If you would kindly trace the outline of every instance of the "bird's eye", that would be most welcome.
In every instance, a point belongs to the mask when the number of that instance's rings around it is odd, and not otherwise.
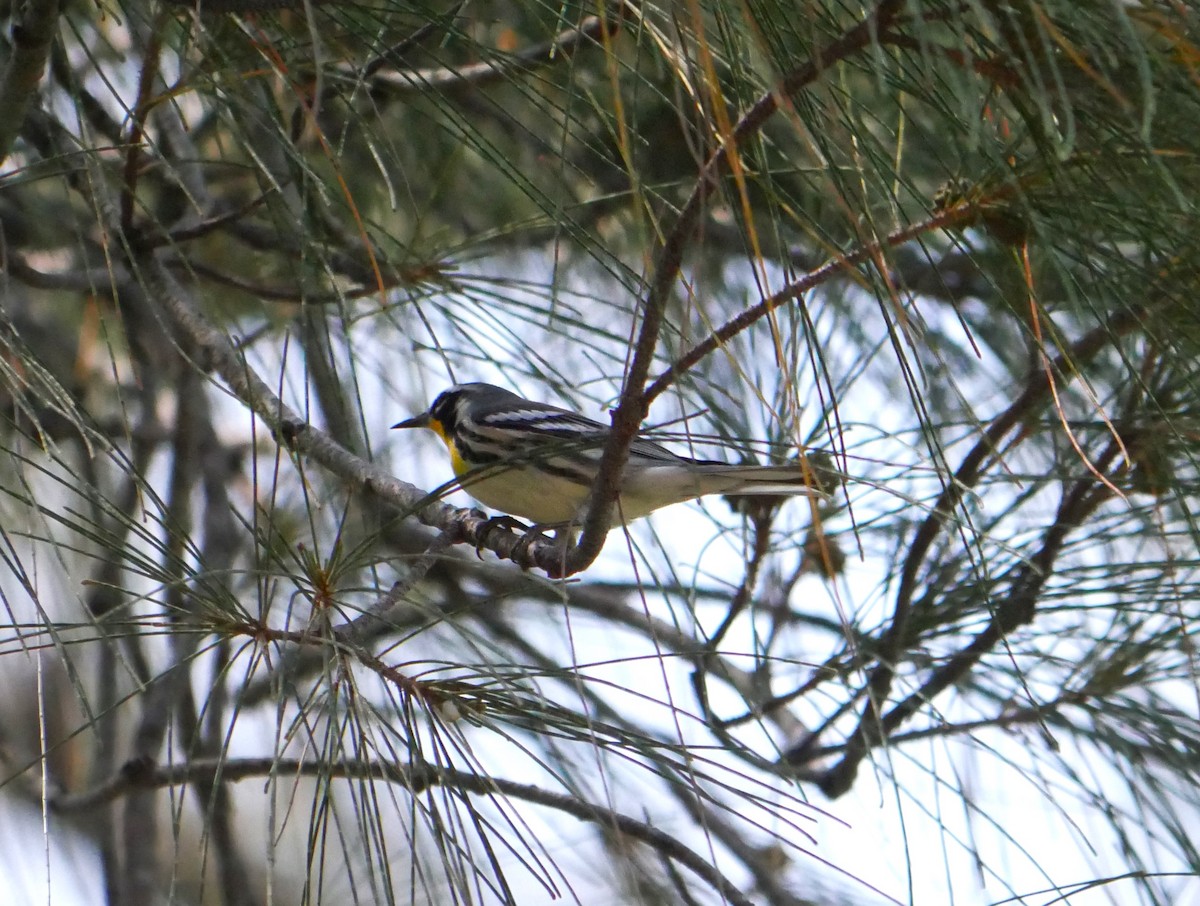
[[[449,428],[456,422],[456,396],[446,393],[441,393],[430,408],[430,415]]]

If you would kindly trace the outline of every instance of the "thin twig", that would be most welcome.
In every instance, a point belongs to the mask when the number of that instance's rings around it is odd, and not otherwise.
[[[497,59],[456,67],[410,70],[377,70],[371,73],[371,87],[387,89],[392,94],[419,92],[431,90],[445,92],[495,84],[555,63],[568,58],[585,45],[597,42],[616,33],[621,26],[625,9],[623,4],[619,4],[612,14],[604,17],[588,16],[578,26],[564,30],[551,39]],[[346,75],[356,75],[353,69],[346,68]]]
[[[442,556],[452,542],[448,533],[440,532],[429,544],[426,550],[414,561],[409,564],[406,575],[401,579],[396,581],[386,593],[380,596],[369,609],[346,626],[351,626],[361,621],[381,621],[389,624],[392,615],[400,603],[405,601],[415,588],[425,577],[436,560]]]

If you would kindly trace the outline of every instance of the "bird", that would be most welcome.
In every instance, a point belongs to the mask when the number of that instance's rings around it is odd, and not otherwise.
[[[452,468],[460,486],[483,505],[543,527],[576,525],[582,520],[611,428],[570,410],[527,399],[496,385],[477,382],[454,385],[439,394],[426,412],[392,425],[393,429],[428,428],[448,447]],[[666,506],[714,494],[735,495],[821,496],[799,464],[776,466],[738,465],[683,456],[641,436],[633,440],[619,486],[616,517],[627,524]]]

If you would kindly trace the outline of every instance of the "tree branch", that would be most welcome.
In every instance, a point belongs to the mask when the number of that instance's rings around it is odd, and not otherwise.
[[[728,878],[684,843],[647,823],[601,805],[587,802],[574,793],[560,794],[529,784],[466,772],[451,767],[402,765],[378,761],[339,762],[335,763],[271,758],[245,759],[215,759],[195,760],[184,765],[148,766],[142,762],[131,762],[107,782],[85,793],[56,797],[50,805],[59,812],[82,812],[136,790],[151,790],[186,784],[194,785],[207,778],[228,782],[260,777],[312,777],[320,779],[379,780],[399,785],[414,795],[435,786],[472,795],[490,796],[498,794],[549,808],[640,841],[692,871],[732,904],[750,906],[754,905]]]
[[[58,0],[27,0],[20,4],[20,12],[12,30],[11,52],[0,80],[0,165],[6,160],[22,127],[33,96],[42,78],[56,32],[59,9]]]
[[[382,70],[371,73],[371,88],[383,88],[394,94],[433,91],[447,92],[482,87],[504,81],[567,59],[586,44],[598,42],[618,32],[624,17],[630,13],[623,3],[617,3],[610,16],[588,16],[578,26],[564,30],[548,41],[536,44],[500,58],[452,68],[405,70]],[[358,76],[353,70],[346,68],[345,75]]]

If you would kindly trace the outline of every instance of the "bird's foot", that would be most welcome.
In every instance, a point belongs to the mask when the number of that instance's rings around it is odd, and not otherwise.
[[[554,531],[554,540],[563,543],[564,547],[570,544],[574,536],[574,526],[570,523],[536,523],[531,525],[509,515],[499,515],[488,518],[478,531],[477,535],[476,554],[480,559],[492,533],[498,530],[520,532],[520,536],[509,557],[524,569],[528,569],[526,563],[531,546],[539,540],[549,540],[549,533]]]
[[[512,559],[525,569],[529,568],[525,564],[529,549],[536,541],[544,539],[549,540],[547,533],[553,531],[555,535],[554,541],[561,541],[565,532],[569,542],[571,535],[571,523],[542,523],[529,526],[515,546],[512,553]]]
[[[509,515],[499,515],[488,518],[478,531],[477,535],[476,554],[482,560],[482,553],[492,533],[497,530],[514,531],[519,531],[523,534],[533,530],[530,526]]]

